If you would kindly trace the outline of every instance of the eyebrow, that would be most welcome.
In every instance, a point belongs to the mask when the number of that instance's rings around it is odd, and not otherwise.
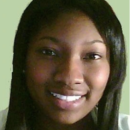
[[[39,39],[41,40],[39,41],[44,40],[50,40],[54,42],[55,43],[57,43],[62,42],[60,40],[54,37],[46,36]]]
[[[54,42],[55,43],[65,42],[60,40],[60,39],[53,37],[49,36],[45,36],[45,37],[40,38],[40,42],[42,40],[50,40]],[[89,44],[100,43],[105,43],[101,40],[91,40],[93,41],[88,41],[84,43],[87,44],[85,43]]]
[[[103,41],[99,40],[95,40],[87,42],[87,43],[93,44],[98,42],[99,43],[105,43]]]

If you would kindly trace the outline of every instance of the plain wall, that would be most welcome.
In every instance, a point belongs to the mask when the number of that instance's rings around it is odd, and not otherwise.
[[[7,108],[9,103],[10,87],[11,78],[12,66],[13,48],[14,38],[17,28],[20,18],[23,12],[23,11],[30,2],[30,0],[0,0],[0,61],[0,80],[1,78],[0,85],[0,110]],[[109,4],[113,7],[113,9],[117,15],[122,25],[123,30],[125,38],[126,43],[127,55],[127,60],[129,56],[128,50],[129,46],[129,0],[107,0]],[[128,61],[127,76],[123,86],[122,97],[120,109],[120,112],[128,114],[129,112],[129,68],[129,63]]]

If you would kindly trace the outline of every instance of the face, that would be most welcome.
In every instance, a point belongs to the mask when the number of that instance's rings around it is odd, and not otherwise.
[[[27,86],[32,97],[41,112],[54,121],[58,122],[62,124],[71,124],[76,122],[80,120],[88,114],[95,106],[101,98],[108,80],[109,76],[110,69],[109,62],[109,52],[104,42],[93,23],[86,15],[80,12],[74,12],[72,13],[62,14],[50,25],[41,30],[30,42],[27,56],[26,69]]]

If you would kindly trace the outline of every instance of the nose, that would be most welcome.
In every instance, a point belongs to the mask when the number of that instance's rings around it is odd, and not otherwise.
[[[81,61],[78,59],[79,60],[73,59],[69,59],[71,60],[66,60],[62,61],[60,65],[57,67],[56,72],[54,78],[55,81],[57,82],[61,82],[67,85],[68,86],[73,86],[81,84],[84,82],[83,70],[83,66]]]

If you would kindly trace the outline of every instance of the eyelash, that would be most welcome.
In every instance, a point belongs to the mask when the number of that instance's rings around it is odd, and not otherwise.
[[[48,48],[43,48],[45,49],[41,49],[40,52],[42,52],[43,55],[50,56],[57,56],[58,55],[56,51],[52,49]]]
[[[45,49],[41,49],[40,52],[42,52],[43,55],[50,56],[58,56],[58,54],[56,50],[48,48],[43,48]],[[102,56],[94,52],[90,53],[87,53],[83,59],[88,60],[97,60],[102,58]]]
[[[86,54],[86,56],[82,59],[89,60],[98,60],[102,58],[102,56],[96,53],[90,53]]]

